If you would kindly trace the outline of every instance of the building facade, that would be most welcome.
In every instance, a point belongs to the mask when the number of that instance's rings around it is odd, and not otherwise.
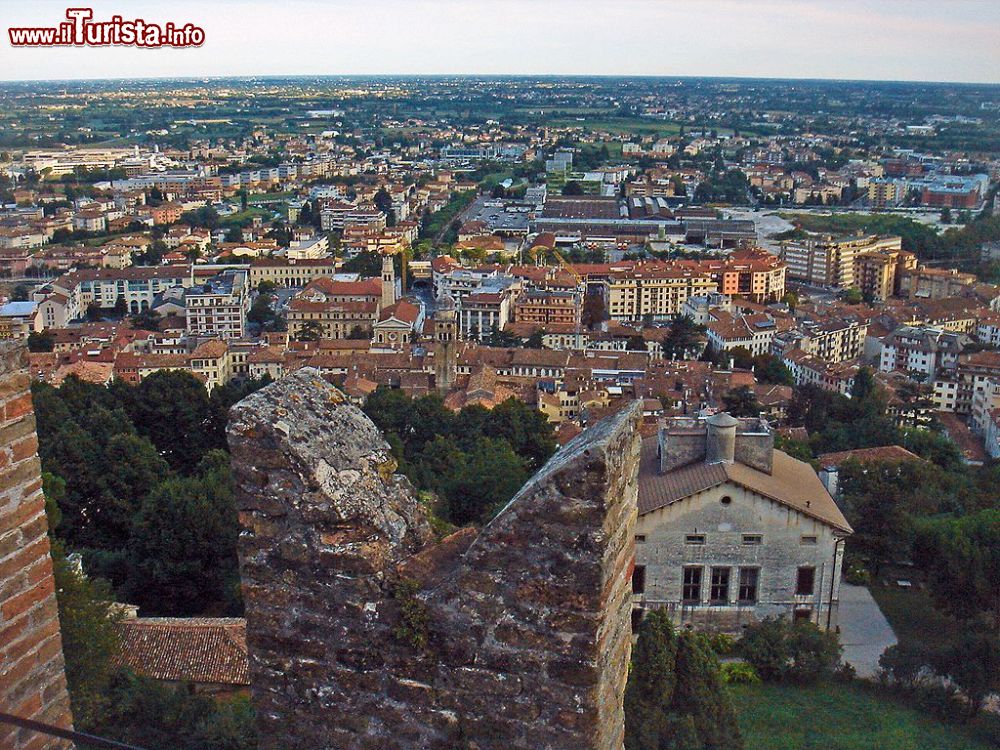
[[[679,418],[662,427],[658,435],[643,441],[639,478],[639,518],[636,528],[636,563],[633,579],[634,618],[651,609],[666,609],[676,624],[737,633],[743,626],[773,616],[812,621],[823,629],[836,629],[844,540],[852,530],[811,466],[773,449],[774,433],[763,419],[738,420],[722,412],[707,419]]]

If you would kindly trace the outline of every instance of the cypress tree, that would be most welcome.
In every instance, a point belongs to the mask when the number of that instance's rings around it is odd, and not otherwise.
[[[676,634],[666,611],[660,610],[648,613],[640,626],[625,694],[625,750],[742,750],[743,744],[734,711],[723,686],[718,662],[703,638],[692,633]]]

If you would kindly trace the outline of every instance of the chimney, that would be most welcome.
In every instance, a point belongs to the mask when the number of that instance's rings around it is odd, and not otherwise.
[[[726,412],[720,412],[707,420],[706,449],[705,463],[733,463],[735,454],[736,432],[739,421]]]

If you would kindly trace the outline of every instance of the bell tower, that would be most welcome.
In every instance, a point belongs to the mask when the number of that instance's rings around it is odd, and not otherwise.
[[[381,286],[381,309],[384,310],[396,303],[396,291],[395,272],[392,257],[386,253],[382,259]]]
[[[434,314],[433,319],[435,383],[439,391],[446,392],[454,385],[457,366],[457,314],[449,297],[441,297],[442,306]]]

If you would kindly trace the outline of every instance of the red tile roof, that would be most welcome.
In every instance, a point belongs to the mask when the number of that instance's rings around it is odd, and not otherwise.
[[[157,680],[239,686],[249,686],[249,665],[246,637],[246,621],[241,618],[136,618],[124,620],[116,625],[121,647],[119,661],[137,673]]]

